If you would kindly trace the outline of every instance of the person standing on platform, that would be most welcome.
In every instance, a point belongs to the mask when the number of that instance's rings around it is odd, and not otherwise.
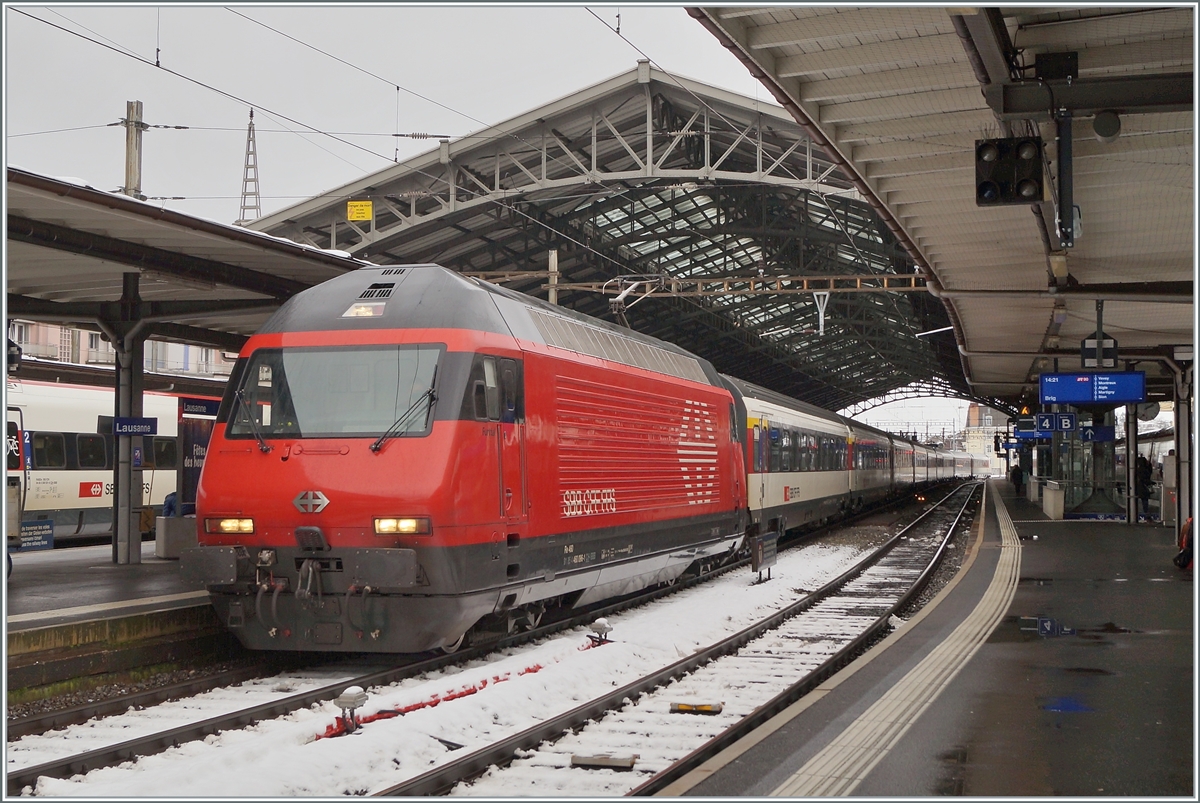
[[[1018,496],[1022,494],[1024,482],[1024,472],[1019,463],[1013,467],[1011,478]]]
[[[1135,493],[1140,502],[1142,515],[1149,519],[1149,502],[1152,484],[1152,469],[1146,456],[1138,454],[1135,465]]]

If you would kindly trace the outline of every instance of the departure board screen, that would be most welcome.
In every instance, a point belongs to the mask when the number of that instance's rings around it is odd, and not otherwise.
[[[1124,404],[1139,403],[1145,401],[1145,372],[1115,372],[1111,373],[1088,373],[1044,374],[1040,376],[1040,400],[1042,404]]]

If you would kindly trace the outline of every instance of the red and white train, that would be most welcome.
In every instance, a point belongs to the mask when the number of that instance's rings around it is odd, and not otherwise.
[[[182,553],[183,576],[207,587],[219,617],[252,649],[405,652],[457,648],[467,632],[535,625],[550,606],[580,606],[637,591],[734,556],[747,535],[827,518],[927,482],[988,471],[974,458],[931,450],[716,372],[709,362],[670,344],[432,265],[363,268],[296,295],[246,344],[229,383],[208,449],[197,498],[198,547]]]

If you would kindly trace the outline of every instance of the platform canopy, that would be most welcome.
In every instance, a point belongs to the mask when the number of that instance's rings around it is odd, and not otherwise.
[[[944,304],[927,293],[910,257],[841,169],[787,112],[777,106],[660,72],[643,61],[635,69],[510,120],[467,136],[251,223],[252,228],[319,248],[332,248],[380,264],[433,262],[546,299],[550,251],[557,251],[558,303],[600,318],[624,318],[637,330],[670,341],[712,360],[719,370],[829,409],[839,409],[917,382],[942,395],[970,396],[952,335],[916,336],[952,326]],[[822,316],[813,292],[832,288]]]
[[[807,131],[873,206],[948,309],[967,382],[975,396],[1036,400],[1039,373],[1081,369],[1081,341],[1095,336],[1099,311],[1105,334],[1117,341],[1120,366],[1146,370],[1152,398],[1170,398],[1176,370],[1190,366],[1194,336],[1195,207],[1193,90],[1195,6],[1191,3],[1153,6],[1015,6],[967,8],[887,4],[872,6],[749,6],[692,8],[687,11],[729,49]],[[1017,137],[1042,139],[1043,190],[1031,204],[978,206],[977,144],[980,140]]]
[[[99,190],[72,179],[51,178],[9,166],[6,185],[7,203],[6,281],[8,317],[64,322],[95,330],[104,323],[144,321],[144,331],[153,338],[237,351],[279,305],[294,293],[361,266],[361,260],[165,209],[156,204]],[[121,302],[129,274],[137,275],[136,301]]]

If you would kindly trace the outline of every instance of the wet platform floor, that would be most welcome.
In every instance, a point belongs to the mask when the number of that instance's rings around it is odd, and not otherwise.
[[[987,515],[977,558],[935,610],[845,678],[794,705],[750,744],[734,748],[667,794],[710,796],[769,796],[800,775],[827,745],[838,742],[877,700],[900,682],[979,605],[1002,552],[994,495],[1001,495],[1020,542],[1019,578],[1000,623],[933,700],[890,745],[880,745],[873,764],[841,794],[872,797],[981,796],[1195,796],[1194,749],[1194,583],[1170,562],[1176,551],[1172,528],[1096,521],[1051,521],[1001,479],[990,483]]]

